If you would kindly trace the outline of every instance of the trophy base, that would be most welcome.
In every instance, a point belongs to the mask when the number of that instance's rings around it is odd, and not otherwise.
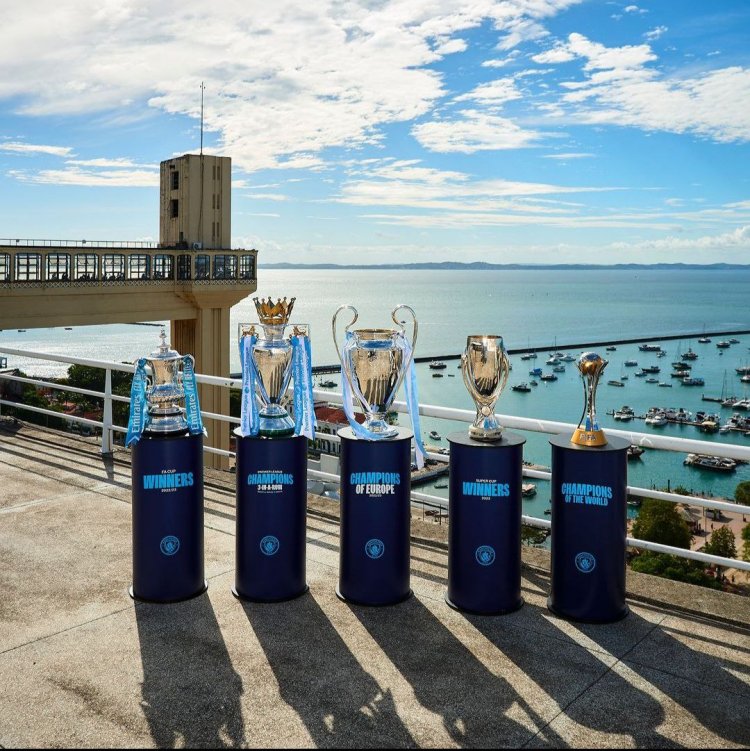
[[[259,416],[259,430],[258,435],[262,437],[273,438],[289,437],[294,435],[295,428],[294,423],[290,416],[286,414],[281,415],[276,413],[268,414],[261,412]]]
[[[371,440],[386,440],[394,438],[399,435],[399,430],[397,426],[389,425],[384,419],[372,418],[368,418],[363,425],[364,428],[372,433]]]
[[[475,441],[487,443],[497,443],[501,442],[503,437],[501,428],[493,431],[488,431],[484,429],[476,428],[472,426],[468,432],[470,438]]]
[[[597,430],[586,430],[578,427],[574,432],[571,438],[571,443],[581,446],[594,447],[598,447],[607,445],[607,439],[604,433],[601,429]]]

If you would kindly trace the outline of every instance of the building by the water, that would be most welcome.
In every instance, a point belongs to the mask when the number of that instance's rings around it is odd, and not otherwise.
[[[188,154],[160,162],[159,242],[16,239],[0,240],[0,328],[22,329],[164,320],[171,321],[171,344],[176,350],[195,356],[197,373],[228,377],[230,372],[230,309],[257,289],[257,250],[231,248],[231,158],[215,156]],[[229,390],[223,387],[200,385],[201,408],[210,413],[229,414]],[[209,445],[227,450],[229,446],[229,424],[207,419]]]

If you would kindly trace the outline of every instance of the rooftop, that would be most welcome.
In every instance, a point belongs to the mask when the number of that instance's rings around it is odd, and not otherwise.
[[[240,604],[229,592],[234,580],[234,477],[228,473],[206,470],[206,554],[207,594],[178,605],[137,604],[130,600],[130,470],[127,451],[102,459],[96,443],[29,426],[1,422],[0,433],[0,746],[332,746],[725,747],[750,745],[750,600],[638,574],[628,574],[630,617],[607,627],[571,624],[550,614],[545,605],[549,584],[548,555],[541,550],[524,549],[523,609],[505,617],[470,617],[449,609],[443,601],[447,569],[446,527],[414,514],[412,529],[412,599],[396,607],[368,608],[345,605],[334,595],[338,566],[338,505],[310,495],[307,559],[310,593],[295,601],[273,605]]]

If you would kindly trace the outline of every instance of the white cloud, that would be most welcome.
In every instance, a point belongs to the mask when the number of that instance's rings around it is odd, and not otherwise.
[[[750,110],[745,104],[750,98],[750,69],[737,66],[710,71],[693,77],[667,77],[648,65],[658,59],[648,44],[608,48],[575,32],[569,36],[565,49],[577,57],[585,60],[583,67],[585,77],[581,80],[564,82],[559,85],[567,91],[559,102],[547,103],[544,108],[550,117],[573,120],[578,123],[632,126],[648,130],[661,130],[678,133],[690,132],[722,142],[750,140]]]
[[[474,89],[466,93],[455,98],[456,102],[469,101],[474,101],[484,105],[499,105],[505,102],[520,99],[522,95],[520,91],[516,88],[515,82],[513,77],[506,77],[481,84]]]
[[[577,152],[568,152],[570,153],[547,154],[543,156],[544,158],[562,160],[569,160],[574,159],[589,158],[595,155],[591,153]]]
[[[695,238],[669,236],[662,238],[643,241],[636,243],[614,243],[609,246],[615,249],[644,249],[667,250],[697,250],[750,249],[750,225],[746,225],[717,235],[707,235]]]
[[[18,113],[28,115],[135,114],[146,106],[198,120],[200,105],[199,82],[206,81],[206,131],[218,134],[221,152],[231,154],[237,167],[249,171],[272,167],[321,169],[326,148],[380,143],[382,125],[413,120],[426,114],[445,93],[441,73],[429,66],[466,47],[459,34],[488,22],[499,32],[502,50],[546,33],[540,23],[580,0],[450,0],[341,3],[337,0],[303,3],[298,0],[247,0],[218,0],[212,3],[196,0],[105,3],[89,0],[72,3],[29,0],[3,7],[3,43],[0,47],[0,99],[12,100]]]
[[[66,147],[46,145],[32,144],[21,142],[10,141],[6,142],[0,142],[0,151],[4,151],[27,155],[42,154],[63,157],[68,156],[72,151],[72,147]]]
[[[668,31],[668,27],[666,26],[660,25],[648,31],[642,36],[649,41],[654,41],[659,39],[662,35]]]
[[[649,12],[645,9],[639,7],[639,6],[631,4],[625,7],[624,10],[625,13],[634,14],[644,14]]]
[[[64,162],[69,165],[103,168],[124,168],[159,169],[159,165],[149,164],[140,164],[134,163],[130,158],[92,158],[94,159],[78,160],[69,159]]]
[[[23,171],[11,170],[8,174],[18,180],[24,182],[39,184],[72,185],[91,187],[159,187],[159,170],[129,169],[111,170],[84,170],[75,166],[59,170],[44,170],[34,173]]]
[[[552,48],[536,55],[532,56],[532,60],[540,64],[555,64],[568,62],[575,59],[576,55],[564,44],[558,44]]]
[[[414,126],[411,133],[425,149],[443,153],[461,153],[470,154],[478,151],[515,149],[532,146],[543,135],[535,131],[523,129],[508,118],[472,109],[459,112],[457,118],[446,120],[435,120]]]

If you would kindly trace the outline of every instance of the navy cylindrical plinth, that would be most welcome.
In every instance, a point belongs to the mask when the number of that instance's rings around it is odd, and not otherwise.
[[[343,600],[362,605],[386,605],[400,602],[410,597],[410,533],[411,431],[400,428],[397,438],[379,441],[357,439],[350,427],[338,431],[341,441],[340,573],[337,594]]]
[[[306,566],[307,439],[304,435],[280,438],[240,437],[235,430],[237,437],[236,462],[236,572],[234,594],[242,599],[260,602],[278,602],[298,597],[307,591]]]
[[[608,437],[608,444],[601,447],[583,447],[571,444],[571,434],[551,438],[552,456],[551,501],[552,505],[551,588],[548,606],[554,613],[571,620],[592,623],[607,623],[626,617],[628,610],[625,600],[627,514],[626,492],[627,486],[627,441],[617,437]]]
[[[463,431],[450,434],[447,438],[450,444],[448,583],[446,601],[451,607],[471,613],[487,615],[509,613],[521,607],[521,499],[524,437],[505,431],[501,441],[492,443],[473,440]]]
[[[130,593],[136,599],[163,603],[180,601],[201,594],[207,587],[204,574],[203,440],[203,435],[177,434],[162,435],[145,432],[132,449],[132,507],[133,581]]]

